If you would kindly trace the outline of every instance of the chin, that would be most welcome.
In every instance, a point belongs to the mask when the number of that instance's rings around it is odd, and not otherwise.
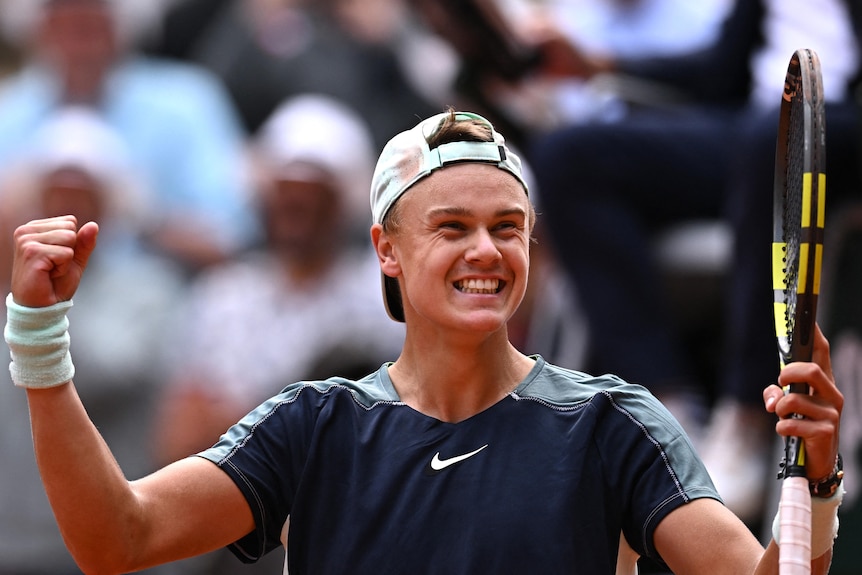
[[[512,314],[507,314],[496,311],[473,311],[465,312],[460,318],[460,323],[468,329],[478,332],[492,333],[500,330],[505,329]]]

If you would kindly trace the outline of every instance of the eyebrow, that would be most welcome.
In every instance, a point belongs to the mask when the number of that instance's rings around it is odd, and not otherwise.
[[[474,215],[472,211],[460,206],[448,207],[432,209],[427,213],[428,217],[433,218],[451,216],[460,216],[465,217]],[[516,216],[527,217],[526,211],[519,207],[514,207],[496,211],[493,217],[498,218],[509,216]]]

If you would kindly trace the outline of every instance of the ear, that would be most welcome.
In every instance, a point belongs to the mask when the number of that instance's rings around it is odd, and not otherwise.
[[[392,240],[391,234],[387,234],[383,229],[382,224],[374,224],[370,230],[372,242],[379,261],[382,272],[386,275],[393,278],[398,277],[401,273],[400,265],[397,260],[396,250]]]

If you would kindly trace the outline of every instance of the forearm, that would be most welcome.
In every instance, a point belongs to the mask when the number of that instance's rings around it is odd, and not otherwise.
[[[779,571],[779,549],[775,542],[771,541],[756,569],[755,575],[778,575]],[[812,560],[811,565],[811,575],[824,575],[828,574],[831,564],[832,558],[832,551],[831,549],[819,557]]]
[[[88,416],[71,382],[57,387],[27,390],[36,458],[47,494],[67,546],[81,568],[86,572],[105,572],[120,571],[130,558],[132,547],[125,544],[139,539],[137,533],[138,503],[128,483],[105,442]]]
[[[774,541],[771,540],[758,564],[754,575],[778,575],[779,571],[778,566],[778,561],[779,557],[778,548]]]
[[[833,553],[831,548],[824,554],[812,561],[811,572],[812,575],[824,575],[828,574],[831,566]]]

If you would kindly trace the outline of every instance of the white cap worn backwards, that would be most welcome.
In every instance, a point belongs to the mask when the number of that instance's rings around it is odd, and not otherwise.
[[[528,186],[523,175],[520,158],[508,149],[503,136],[496,131],[488,120],[476,114],[468,112],[455,112],[455,121],[472,120],[486,124],[491,130],[493,142],[458,141],[442,144],[433,149],[429,148],[428,140],[438,129],[444,120],[450,116],[450,112],[444,112],[424,120],[414,127],[395,136],[386,144],[379,157],[372,180],[370,200],[374,223],[381,223],[394,203],[416,183],[436,170],[454,163],[473,162],[490,163],[512,174],[523,186],[528,194]],[[383,280],[384,303],[389,314],[396,321],[404,321],[404,314],[397,280],[384,275]]]

